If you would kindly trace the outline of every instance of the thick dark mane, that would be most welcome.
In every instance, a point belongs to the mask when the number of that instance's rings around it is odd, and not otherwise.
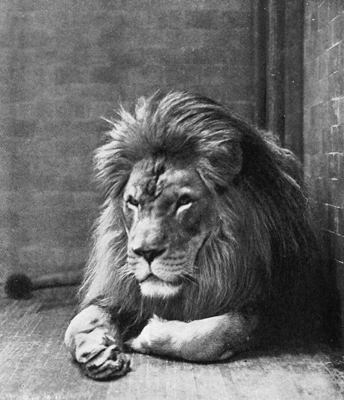
[[[105,195],[105,202],[94,234],[95,244],[82,290],[83,306],[95,302],[127,312],[132,312],[147,317],[154,311],[167,318],[194,319],[223,313],[232,309],[259,308],[267,317],[279,322],[293,315],[295,310],[305,308],[306,314],[311,315],[309,296],[309,269],[312,265],[315,248],[315,240],[309,222],[307,196],[303,188],[299,165],[292,154],[278,146],[271,135],[258,131],[230,113],[226,108],[208,98],[187,93],[171,93],[165,96],[156,95],[147,101],[140,100],[134,117],[122,109],[119,121],[111,121],[112,129],[109,133],[107,142],[96,154],[97,176]],[[127,237],[122,219],[121,193],[135,164],[140,160],[162,156],[169,159],[186,159],[194,166],[213,194],[218,214],[218,226],[199,253],[197,260],[197,283],[190,286],[173,305],[166,303],[145,302],[141,297],[137,283],[126,272],[126,255]]]

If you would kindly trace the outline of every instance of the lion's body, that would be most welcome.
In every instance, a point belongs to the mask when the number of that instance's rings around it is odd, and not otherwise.
[[[200,361],[221,360],[251,345],[262,330],[276,333],[276,326],[287,332],[287,322],[300,320],[311,313],[308,300],[309,273],[315,249],[315,240],[309,222],[307,197],[302,186],[298,164],[293,155],[276,144],[272,136],[259,132],[231,114],[222,106],[204,97],[183,93],[173,93],[163,97],[156,96],[140,104],[134,117],[122,110],[122,120],[113,123],[108,142],[99,151],[96,158],[99,179],[105,193],[105,201],[95,232],[95,244],[82,290],[82,311],[66,333],[67,345],[91,377],[100,378],[125,373],[129,363],[117,355],[123,351],[122,341],[127,340],[132,349]],[[117,354],[107,353],[110,343],[117,343]],[[86,333],[93,339],[77,341],[78,335]],[[106,336],[117,337],[107,344]],[[94,318],[97,308],[101,317]],[[90,328],[90,319],[97,322]],[[87,322],[81,323],[81,313]]]

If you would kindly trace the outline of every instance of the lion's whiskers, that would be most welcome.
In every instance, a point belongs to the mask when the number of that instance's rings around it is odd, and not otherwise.
[[[129,268],[129,264],[125,264],[123,267],[118,270],[118,276],[119,280],[124,280],[129,277],[134,275],[134,274],[131,268]]]
[[[199,285],[199,284],[196,278],[195,278],[191,275],[187,274],[183,274],[181,277],[182,280],[188,283],[191,283],[195,285]]]

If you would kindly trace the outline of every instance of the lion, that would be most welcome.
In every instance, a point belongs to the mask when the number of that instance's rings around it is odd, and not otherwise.
[[[118,120],[110,120],[111,128],[106,142],[95,155],[97,178],[104,195],[104,201],[94,232],[94,245],[81,290],[81,310],[72,320],[65,334],[65,344],[86,375],[94,379],[108,379],[125,375],[130,369],[130,351],[182,359],[192,362],[214,362],[228,359],[237,353],[257,346],[268,332],[271,341],[281,333],[298,332],[307,315],[312,315],[308,293],[313,291],[309,278],[316,250],[316,242],[309,216],[309,201],[303,185],[300,164],[291,152],[280,147],[273,135],[254,128],[220,104],[202,95],[184,92],[170,92],[139,100],[133,113],[120,109]]]

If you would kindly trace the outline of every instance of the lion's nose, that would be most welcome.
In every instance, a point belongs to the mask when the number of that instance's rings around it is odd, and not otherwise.
[[[138,248],[134,248],[133,251],[136,254],[143,257],[149,264],[152,263],[153,260],[159,256],[164,253],[165,249],[150,249]]]

